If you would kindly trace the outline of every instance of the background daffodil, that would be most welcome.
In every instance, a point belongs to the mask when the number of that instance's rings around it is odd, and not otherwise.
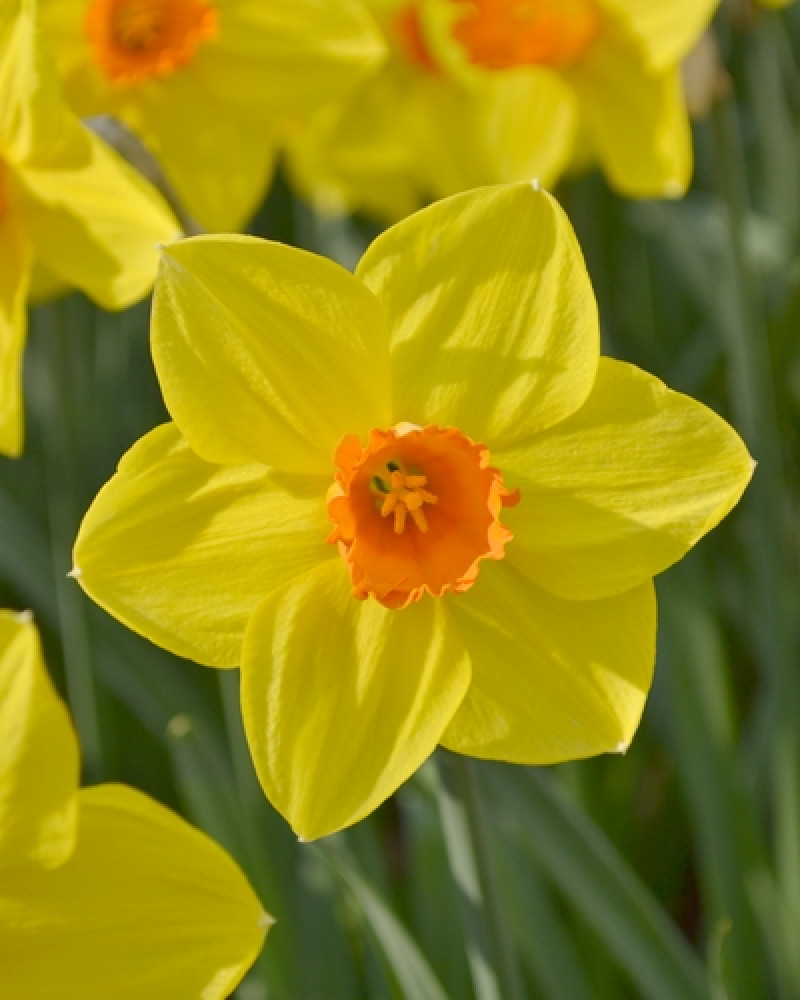
[[[342,97],[363,73],[374,68],[385,52],[378,31],[358,0],[63,0],[40,0],[42,22],[63,76],[67,95],[81,115],[111,114],[138,135],[156,158],[188,214],[205,229],[238,229],[254,213],[266,189],[274,156],[277,123]]]
[[[596,160],[619,193],[636,197],[673,197],[684,193],[692,171],[691,141],[679,67],[707,26],[719,0],[423,0],[370,0],[391,49],[391,58],[358,88],[350,102],[321,112],[308,130],[299,133],[291,149],[294,178],[326,208],[354,206],[389,217],[402,216],[426,197],[440,197],[481,184],[511,181],[536,176],[548,187],[565,171],[579,148],[582,161]]]
[[[59,92],[56,75],[37,42],[32,3],[27,0],[0,0],[0,89],[4,96],[0,114],[0,321],[0,454],[17,455],[22,447],[21,367],[26,328],[26,304],[34,263],[39,261],[62,283],[79,288],[107,309],[125,308],[141,298],[151,289],[157,265],[157,243],[176,238],[179,226],[160,196],[67,109]]]
[[[220,1000],[231,993],[259,953],[270,921],[238,867],[218,845],[145,795],[123,785],[107,784],[78,790],[79,751],[66,709],[54,691],[43,664],[36,629],[27,616],[0,611],[0,983],[8,1000],[49,1000],[58,995],[90,1000],[194,1000]]]
[[[651,682],[656,631],[652,576],[676,561],[737,502],[753,466],[738,435],[710,410],[631,365],[599,357],[597,309],[583,260],[566,217],[551,196],[523,183],[469,192],[436,204],[387,231],[370,246],[354,274],[303,251],[246,237],[199,237],[166,248],[153,302],[152,351],[166,404],[175,422],[146,434],[128,453],[85,517],[74,549],[75,574],[89,595],[132,628],[183,656],[222,668],[241,663],[243,719],[258,775],[269,798],[304,839],[324,835],[364,817],[414,771],[439,742],[458,752],[516,762],[549,763],[628,747]]]

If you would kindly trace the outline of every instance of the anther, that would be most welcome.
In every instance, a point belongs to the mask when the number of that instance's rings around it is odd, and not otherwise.
[[[401,534],[405,527],[408,513],[420,532],[426,533],[428,529],[428,522],[421,508],[426,503],[434,504],[439,501],[436,496],[423,488],[427,482],[427,477],[423,475],[405,475],[393,461],[386,465],[391,470],[390,489],[381,491],[387,493],[380,509],[381,516],[386,517],[394,515],[394,533]],[[379,477],[373,477],[373,485],[376,479],[384,486]]]

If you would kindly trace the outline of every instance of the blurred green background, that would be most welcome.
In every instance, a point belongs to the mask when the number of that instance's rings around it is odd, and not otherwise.
[[[643,723],[629,753],[541,771],[479,762],[462,765],[442,751],[368,821],[315,845],[299,845],[258,789],[240,727],[236,671],[212,671],[176,659],[115,624],[68,579],[71,545],[82,514],[127,446],[166,416],[147,352],[148,303],[118,315],[105,314],[77,295],[33,308],[26,360],[27,444],[23,459],[0,461],[0,606],[33,609],[56,682],[68,696],[84,750],[84,781],[122,780],[144,789],[188,816],[234,852],[277,922],[259,962],[236,994],[242,1000],[445,1000],[511,1000],[486,956],[505,953],[518,997],[539,1000],[797,1000],[800,996],[800,575],[798,571],[800,345],[800,9],[749,16],[736,4],[724,7],[714,26],[728,85],[708,116],[695,123],[696,176],[690,195],[677,203],[623,201],[595,173],[564,183],[557,192],[577,230],[600,303],[605,352],[640,365],[724,414],[744,436],[759,466],[743,502],[684,562],[658,580],[660,619],[657,677]],[[317,218],[278,178],[251,231],[304,247],[352,265],[379,228],[366,220]],[[497,895],[489,898],[473,866],[476,854],[494,866]]]

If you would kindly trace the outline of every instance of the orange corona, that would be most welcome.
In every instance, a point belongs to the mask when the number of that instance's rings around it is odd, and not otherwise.
[[[601,16],[593,0],[453,0],[457,5],[464,8],[464,15],[457,19],[453,28],[454,37],[462,44],[472,63],[491,69],[500,69],[533,64],[564,68],[576,62],[592,43],[601,26]]]
[[[86,20],[86,33],[92,46],[97,64],[112,82],[119,85],[129,85],[149,79],[168,76],[192,60],[199,45],[218,33],[218,14],[215,6],[203,0],[93,0],[89,7]]]
[[[337,544],[351,574],[354,597],[372,596],[389,608],[401,608],[427,594],[439,597],[446,592],[462,593],[475,583],[480,559],[502,559],[512,532],[498,520],[501,509],[518,503],[519,492],[506,490],[501,473],[489,465],[489,452],[456,429],[399,424],[390,430],[371,430],[365,447],[354,434],[342,439],[333,458],[338,471],[327,497],[328,513],[335,526],[327,541]]]

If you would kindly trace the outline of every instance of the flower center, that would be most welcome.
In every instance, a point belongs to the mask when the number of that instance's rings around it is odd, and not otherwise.
[[[404,530],[408,514],[421,532],[428,532],[428,524],[422,508],[425,503],[437,503],[439,499],[424,488],[427,484],[427,476],[404,471],[396,460],[390,460],[386,467],[389,477],[388,482],[378,474],[373,476],[371,487],[383,498],[379,512],[383,518],[393,514],[395,532],[400,535]]]
[[[118,86],[137,83],[149,78],[168,76],[192,60],[199,45],[218,33],[218,14],[215,6],[205,0],[93,0],[87,12],[85,30],[93,49],[97,64],[109,79]]]
[[[594,0],[453,0],[460,6],[466,8],[464,15],[454,23],[453,34],[466,50],[471,62],[492,69],[500,69],[523,65],[534,64],[563,68],[575,63],[591,44],[600,29],[601,16]]]
[[[439,74],[439,68],[436,63],[426,41],[421,23],[418,3],[413,0],[395,13],[392,24],[392,34],[401,52],[407,60],[416,66],[428,72],[435,74]]]
[[[388,608],[399,609],[427,594],[462,593],[475,583],[480,559],[501,559],[512,532],[498,520],[502,507],[517,504],[520,492],[506,490],[501,472],[489,466],[489,451],[454,428],[424,427],[405,423],[388,430],[372,429],[364,447],[355,435],[344,436],[333,458],[338,471],[327,497],[328,514],[335,526],[327,541],[337,544],[350,572],[355,597],[373,596]]]

